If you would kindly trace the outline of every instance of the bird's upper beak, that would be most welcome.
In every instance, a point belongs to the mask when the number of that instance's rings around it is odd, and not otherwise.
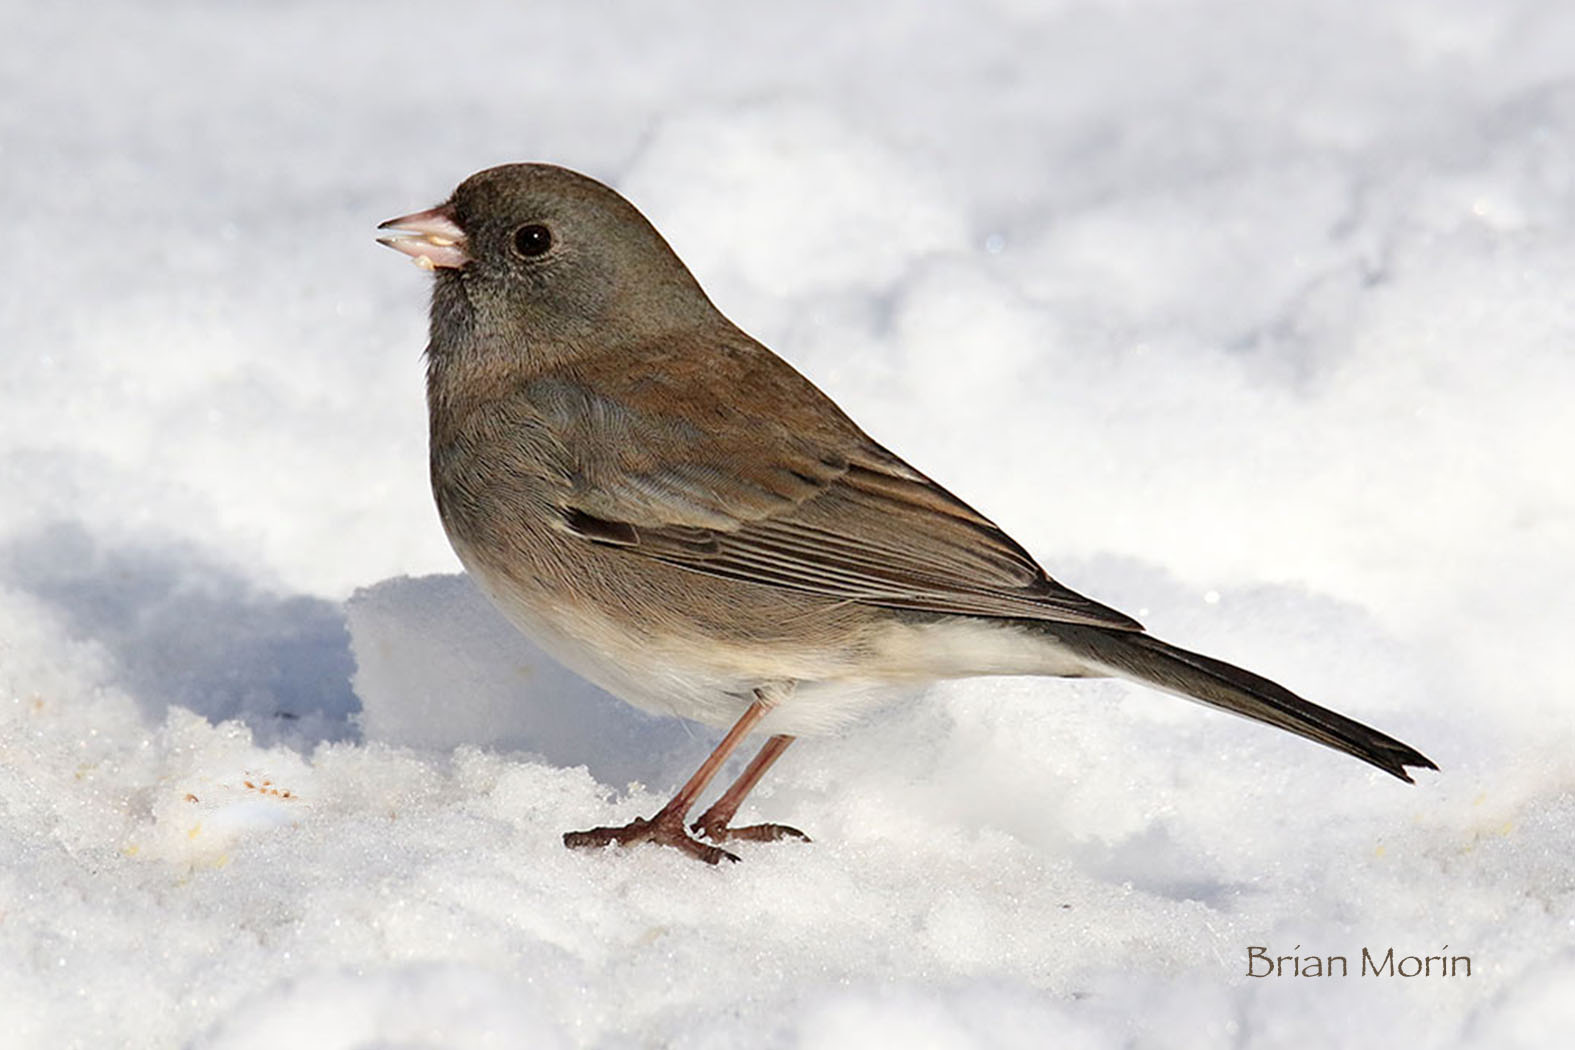
[[[390,229],[416,235],[383,237],[378,239],[380,243],[410,256],[417,265],[424,269],[447,268],[458,268],[470,261],[465,232],[455,221],[452,207],[445,205],[382,222],[377,229]]]

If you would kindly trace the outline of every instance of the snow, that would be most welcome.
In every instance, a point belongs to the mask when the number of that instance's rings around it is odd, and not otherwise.
[[[740,5],[351,3],[48,5],[15,0],[0,10],[0,132],[7,219],[0,394],[0,1045],[22,1047],[526,1047],[1551,1046],[1575,1026],[1575,700],[1568,677],[1574,545],[1575,90],[1568,78],[1575,10],[1554,0],[1332,0]],[[489,610],[449,553],[426,491],[421,362],[426,277],[372,242],[377,221],[433,204],[474,169],[526,158],[564,163],[614,183],[649,214],[730,316],[814,377],[875,435],[996,519],[1069,585],[1138,616],[1161,637],[1247,665],[1417,746],[1443,767],[1412,787],[1289,736],[1119,683],[1009,680],[948,683],[787,754],[742,814],[801,826],[814,842],[742,846],[743,863],[712,869],[658,848],[571,855],[560,833],[652,812],[718,738],[715,731],[640,714],[555,667]],[[1362,948],[1471,957],[1469,978],[1357,977]],[[1349,955],[1351,978],[1246,977],[1249,945],[1280,955]]]

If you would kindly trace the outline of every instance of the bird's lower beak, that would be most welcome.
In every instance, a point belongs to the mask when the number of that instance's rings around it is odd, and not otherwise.
[[[424,269],[447,268],[458,268],[470,261],[465,233],[455,221],[452,209],[446,205],[389,220],[380,224],[378,229],[389,229],[415,235],[382,237],[378,239],[380,243],[410,256],[417,265]]]

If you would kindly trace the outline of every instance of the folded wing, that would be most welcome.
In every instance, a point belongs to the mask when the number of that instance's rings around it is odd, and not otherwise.
[[[937,613],[1022,618],[1140,631],[1138,623],[1055,582],[1022,548],[984,516],[871,440],[805,379],[774,358],[765,362],[744,350],[718,358],[717,369],[747,373],[731,377],[775,392],[770,418],[755,418],[705,398],[704,387],[658,367],[638,396],[606,396],[608,381],[539,380],[524,393],[563,438],[566,482],[561,509],[564,529],[582,538],[693,571],[887,607]],[[670,384],[654,397],[650,383]]]

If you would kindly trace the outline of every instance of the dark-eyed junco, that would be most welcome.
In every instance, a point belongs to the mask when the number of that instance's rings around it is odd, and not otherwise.
[[[657,841],[712,863],[734,855],[711,843],[803,835],[781,825],[730,826],[743,798],[797,734],[831,729],[858,713],[890,686],[977,675],[1120,676],[1265,722],[1345,752],[1409,782],[1406,766],[1437,768],[1418,751],[1241,668],[1158,641],[1132,619],[1059,585],[992,522],[870,438],[812,383],[721,315],[651,223],[611,188],[559,166],[520,164],[492,168],[467,178],[443,205],[382,224],[405,235],[382,239],[435,273],[427,354],[432,487],[446,532],[465,567],[510,621],[574,670],[639,707],[732,727],[714,753],[653,819],[565,835],[570,847]],[[773,733],[739,779],[691,826],[702,842],[685,831],[686,815],[730,753],[755,729]]]

